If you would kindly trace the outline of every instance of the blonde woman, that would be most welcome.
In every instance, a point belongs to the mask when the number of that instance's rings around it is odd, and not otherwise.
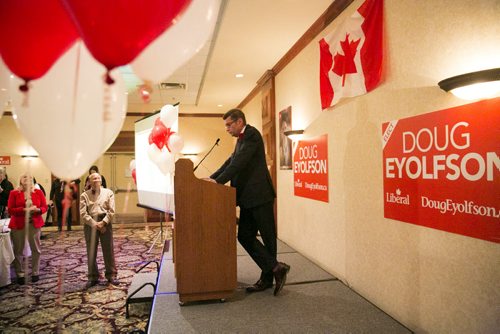
[[[10,192],[8,203],[8,210],[11,217],[9,225],[15,258],[14,261],[14,266],[17,277],[17,283],[21,285],[25,284],[24,261],[23,251],[25,245],[26,235],[30,246],[32,254],[32,282],[37,282],[39,279],[39,269],[41,250],[41,243],[40,241],[41,227],[45,224],[41,215],[47,211],[47,206],[45,198],[41,190],[35,188],[33,182],[33,177],[27,174],[23,174],[20,179],[20,187]]]

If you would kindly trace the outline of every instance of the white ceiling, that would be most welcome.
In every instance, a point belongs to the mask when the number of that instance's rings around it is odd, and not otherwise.
[[[256,85],[257,81],[267,70],[272,68],[303,34],[329,6],[334,1],[328,0],[221,0],[218,20],[212,38],[208,40],[202,50],[163,82],[174,82],[186,84],[186,89],[174,89],[162,90],[155,84],[150,103],[144,103],[135,88],[130,91],[128,112],[154,112],[166,104],[181,103],[181,112],[190,113],[222,113],[239,104],[252,90]],[[124,69],[124,76],[129,85],[141,84],[139,80],[135,78],[130,70]],[[244,78],[235,78],[236,73],[244,73]]]

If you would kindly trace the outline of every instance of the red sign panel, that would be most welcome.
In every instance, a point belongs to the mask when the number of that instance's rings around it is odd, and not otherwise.
[[[496,98],[395,121],[383,124],[383,142],[384,216],[388,218],[490,241],[500,243],[500,98]]]
[[[298,141],[294,151],[293,167],[294,173],[294,195],[304,197],[325,202],[328,202],[328,139],[326,134],[318,137],[310,139]]]
[[[9,156],[0,156],[0,165],[10,165],[11,163],[11,157]]]

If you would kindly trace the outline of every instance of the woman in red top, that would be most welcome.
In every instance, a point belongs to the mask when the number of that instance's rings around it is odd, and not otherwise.
[[[25,282],[23,261],[24,257],[23,252],[25,244],[26,236],[30,245],[32,256],[32,282],[37,282],[39,279],[39,269],[41,249],[41,243],[40,241],[41,227],[45,224],[41,215],[47,211],[46,199],[41,190],[34,188],[33,179],[30,175],[26,174],[21,176],[19,188],[15,189],[10,192],[8,203],[8,210],[11,217],[9,225],[15,258],[14,261],[14,266],[17,277],[18,284],[23,285]]]

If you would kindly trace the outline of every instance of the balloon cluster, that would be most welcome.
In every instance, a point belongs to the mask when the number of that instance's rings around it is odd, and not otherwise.
[[[149,142],[148,155],[151,161],[153,161],[164,174],[172,173],[174,170],[175,154],[179,153],[182,149],[184,144],[182,137],[170,129],[178,118],[178,106],[166,105],[160,110],[160,116],[155,121],[154,126],[149,136]]]
[[[79,38],[83,40],[93,57],[107,68],[106,81],[109,85],[114,82],[109,73],[112,69],[129,63],[135,59],[142,50],[172,25],[177,16],[185,10],[192,0],[151,0],[146,7],[142,1],[119,0],[113,1],[88,0],[84,1],[74,0],[47,0],[43,1],[29,0],[25,1],[9,0],[1,0],[0,5],[0,52],[7,66],[18,76],[25,80],[25,84],[20,87],[24,92],[28,89],[27,82],[42,77],[61,55]],[[16,24],[21,19],[27,23],[22,25]]]
[[[147,103],[151,92],[151,83],[156,83],[166,78],[198,52],[211,34],[216,22],[221,0],[151,0],[146,3],[141,0],[116,0],[112,1],[90,0],[83,1],[77,0],[0,0],[0,85],[11,87],[7,93],[0,93],[0,118],[6,104],[11,104],[17,125],[24,136],[36,150],[49,169],[59,178],[72,179],[80,177],[88,168],[112,143],[120,131],[126,114],[126,87],[119,71],[113,69],[129,63],[136,75],[146,83],[141,92],[143,101]],[[176,146],[176,136],[164,134],[168,153]],[[39,124],[51,124],[51,131],[40,131]],[[102,81],[103,73],[108,87]],[[29,100],[25,93],[29,89]],[[21,91],[14,89],[17,85]]]
[[[142,0],[116,0],[112,1],[90,0],[83,1],[77,0],[24,0],[1,0],[0,5],[0,54],[8,68],[16,75],[25,81],[20,90],[27,91],[29,81],[42,77],[55,63],[80,38],[94,58],[107,69],[105,80],[109,85],[115,81],[108,72],[115,68],[131,63],[134,70],[141,79],[157,82],[165,78],[201,49],[213,30],[217,17],[220,0],[149,0],[146,6]]]

